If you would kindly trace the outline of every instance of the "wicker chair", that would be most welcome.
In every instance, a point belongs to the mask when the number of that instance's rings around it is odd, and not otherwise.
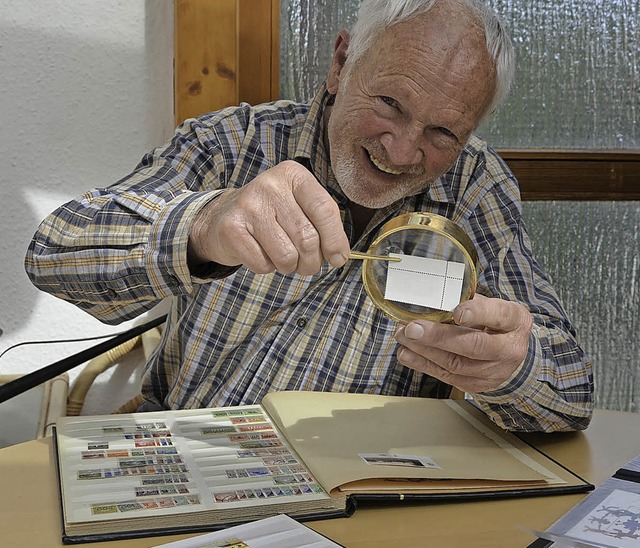
[[[144,356],[141,362],[146,362],[157,347],[161,337],[161,331],[159,327],[155,327],[91,360],[87,364],[75,380],[68,394],[66,412],[67,416],[76,416],[81,414],[88,393],[94,382],[99,375],[115,365],[130,352],[141,346]],[[142,402],[142,395],[137,395],[118,408],[109,412],[114,413],[134,413]]]

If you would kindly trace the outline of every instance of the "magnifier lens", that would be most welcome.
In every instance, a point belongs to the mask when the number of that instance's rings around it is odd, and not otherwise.
[[[368,253],[378,255],[391,255],[396,254],[406,257],[401,263],[377,260],[365,261],[362,274],[366,291],[376,306],[391,318],[402,323],[408,323],[416,319],[426,319],[442,322],[452,320],[451,311],[457,303],[472,298],[475,292],[477,254],[471,241],[463,230],[450,220],[434,214],[417,212],[399,216],[383,226],[380,236],[370,246]],[[434,264],[438,273],[413,272],[411,260],[415,258],[435,259],[443,264]],[[392,293],[391,284],[400,289],[402,296]],[[450,298],[444,300],[446,283]],[[452,303],[450,291],[454,292]]]

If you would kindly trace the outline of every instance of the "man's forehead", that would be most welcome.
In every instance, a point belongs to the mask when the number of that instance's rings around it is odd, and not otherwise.
[[[373,40],[364,60],[369,60],[367,69],[374,75],[397,72],[404,73],[406,69],[411,69],[426,76],[441,69],[475,77],[491,77],[495,68],[495,63],[487,49],[485,35],[478,21],[469,15],[463,15],[456,19],[452,13],[433,13],[429,12],[391,26],[383,31]]]
[[[434,8],[427,13],[415,16],[407,20],[393,25],[379,32],[371,45],[372,49],[382,49],[388,52],[396,50],[414,52],[418,55],[422,52],[437,51],[448,51],[466,49],[476,52],[486,51],[486,40],[484,32],[478,20],[473,16],[465,11],[458,13],[452,10],[446,11]]]

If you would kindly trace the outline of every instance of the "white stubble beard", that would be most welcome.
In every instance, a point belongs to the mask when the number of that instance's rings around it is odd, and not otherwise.
[[[349,200],[357,204],[370,209],[380,209],[390,205],[397,201],[402,199],[411,194],[417,194],[429,186],[428,183],[412,192],[407,192],[407,187],[398,180],[398,183],[385,189],[381,192],[375,193],[368,189],[366,184],[358,183],[358,179],[362,179],[362,175],[358,176],[359,167],[356,161],[353,157],[344,158],[338,157],[332,161],[332,166],[336,180],[342,190]]]

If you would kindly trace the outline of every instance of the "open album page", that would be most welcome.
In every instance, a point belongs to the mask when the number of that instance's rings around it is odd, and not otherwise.
[[[543,486],[566,483],[563,479],[531,459],[523,452],[527,445],[514,437],[507,438],[507,432],[497,436],[494,429],[473,417],[464,405],[452,400],[444,400],[358,394],[282,392],[268,394],[262,402],[265,409],[286,434],[296,451],[314,472],[316,477],[329,491],[338,488],[343,492],[400,491],[470,489],[484,490],[501,486]]]

